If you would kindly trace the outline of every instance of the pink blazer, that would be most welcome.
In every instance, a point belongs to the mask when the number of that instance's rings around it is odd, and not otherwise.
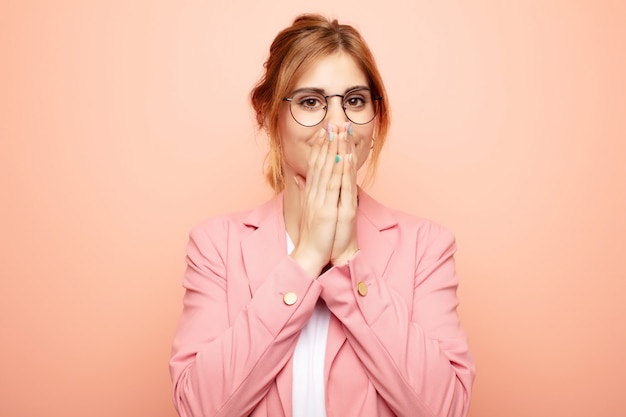
[[[292,374],[292,356],[299,333],[311,315],[318,298],[322,298],[332,313],[325,357],[326,404],[328,417],[410,416],[414,417],[467,416],[475,370],[467,342],[457,315],[457,280],[453,257],[455,246],[452,234],[434,223],[387,209],[360,190],[358,213],[358,237],[360,250],[347,265],[330,269],[316,280],[312,279],[287,255],[286,234],[282,213],[282,194],[248,212],[215,218],[195,227],[190,234],[184,283],[186,289],[183,313],[175,335],[170,365],[175,406],[181,417],[238,416],[270,417],[291,416]]]

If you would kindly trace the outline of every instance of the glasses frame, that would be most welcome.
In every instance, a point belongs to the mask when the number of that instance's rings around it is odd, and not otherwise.
[[[355,122],[349,117],[346,111],[346,107],[344,105],[344,98],[353,93],[359,91],[368,91],[372,93],[371,89],[367,88],[355,88],[343,94],[335,94],[322,96],[325,98],[324,114],[320,121],[312,125],[307,125],[302,123],[297,120],[293,113],[292,106],[293,100],[293,96],[289,97],[285,97],[281,100],[289,103],[289,108],[292,118],[300,125],[306,127],[314,127],[323,122],[326,117],[328,110],[328,98],[341,97],[341,106],[346,117],[350,122],[359,125],[364,125],[373,121],[378,114],[379,106],[378,102],[384,98],[381,96],[372,97],[372,101],[374,105],[374,113],[372,117],[369,121],[361,123]]]

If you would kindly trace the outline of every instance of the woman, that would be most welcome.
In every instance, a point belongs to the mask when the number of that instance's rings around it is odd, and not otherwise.
[[[182,417],[219,416],[466,416],[475,368],[455,310],[457,306],[453,235],[434,223],[385,208],[357,187],[357,172],[369,158],[369,171],[373,172],[389,126],[389,116],[384,87],[370,50],[353,27],[315,15],[302,15],[275,37],[263,77],[250,96],[260,127],[268,132],[270,143],[269,181],[278,194],[273,199],[251,211],[214,218],[192,229],[188,251],[183,314],[174,340],[171,362],[175,406]]]

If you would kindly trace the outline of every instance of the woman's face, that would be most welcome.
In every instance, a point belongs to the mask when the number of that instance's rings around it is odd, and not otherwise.
[[[319,139],[320,130],[328,128],[329,123],[334,126],[334,131],[339,132],[345,129],[346,124],[349,120],[343,110],[341,97],[328,97],[328,111],[322,122],[312,127],[305,127],[295,121],[291,114],[289,102],[284,102],[279,115],[278,129],[282,140],[283,162],[283,171],[287,182],[296,174],[306,178],[307,163],[313,142]],[[294,90],[311,89],[321,90],[324,96],[339,94],[343,95],[356,87],[369,87],[366,76],[351,56],[342,52],[338,52],[321,58],[316,62],[296,80]],[[354,142],[356,150],[357,165],[358,169],[364,164],[370,152],[375,124],[375,119],[364,125],[351,124],[353,131],[352,136],[347,136],[348,140]]]

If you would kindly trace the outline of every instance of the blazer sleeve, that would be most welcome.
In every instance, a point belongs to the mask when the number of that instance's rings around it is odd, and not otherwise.
[[[187,267],[184,276],[184,288],[183,311],[175,334],[170,363],[174,404],[181,417],[247,416],[267,393],[276,376],[290,358],[299,332],[310,317],[321,289],[287,254],[271,272],[251,297],[250,301],[230,323],[228,317],[228,280],[247,278],[230,276],[230,270],[245,270],[241,268],[229,268],[226,251],[228,235],[225,225],[213,224],[192,230],[187,250]],[[297,296],[296,304],[288,305],[282,300],[285,292],[294,292]]]
[[[414,276],[406,277],[414,282],[413,300],[411,306],[371,267],[363,253],[359,251],[347,265],[334,268],[320,279],[324,288],[321,295],[330,309],[344,325],[347,338],[377,391],[397,416],[417,415],[427,417],[464,417],[468,413],[471,389],[475,372],[465,335],[460,325],[456,310],[458,303],[456,292],[458,284],[454,263],[455,241],[451,233],[433,224],[425,237],[417,237],[417,245]],[[359,282],[368,286],[366,295],[359,293]]]

